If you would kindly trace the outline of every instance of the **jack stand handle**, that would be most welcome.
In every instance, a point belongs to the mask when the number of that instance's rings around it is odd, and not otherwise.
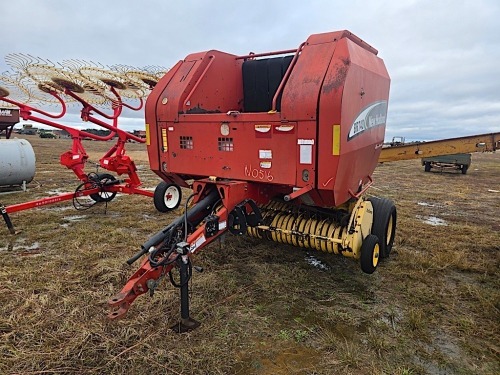
[[[16,232],[11,220],[4,205],[0,204],[0,211],[3,218],[6,224],[9,231],[12,235],[16,234]]]

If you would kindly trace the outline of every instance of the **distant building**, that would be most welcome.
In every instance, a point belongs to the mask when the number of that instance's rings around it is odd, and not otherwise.
[[[146,137],[146,131],[144,130],[134,130],[132,134],[137,137],[145,139]]]

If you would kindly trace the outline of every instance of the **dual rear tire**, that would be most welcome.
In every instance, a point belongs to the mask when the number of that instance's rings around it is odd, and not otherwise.
[[[360,261],[363,272],[370,274],[374,272],[380,259],[387,258],[392,250],[396,231],[397,213],[396,207],[392,201],[386,198],[369,197],[373,210],[373,221],[371,233],[363,241],[361,248],[361,254]]]

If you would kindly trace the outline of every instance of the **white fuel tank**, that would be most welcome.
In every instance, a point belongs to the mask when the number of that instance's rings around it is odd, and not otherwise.
[[[28,183],[33,180],[35,173],[35,164],[36,160],[34,151],[30,143],[24,139],[0,139],[0,186],[23,185],[23,183]]]

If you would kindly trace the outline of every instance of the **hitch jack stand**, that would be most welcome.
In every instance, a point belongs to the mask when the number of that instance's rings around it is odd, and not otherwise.
[[[14,235],[15,233],[16,235],[16,231],[8,214],[7,211],[6,207],[1,204],[0,205],[0,212],[5,222],[10,233]]]
[[[188,332],[195,329],[200,326],[201,323],[191,318],[189,312],[189,278],[190,280],[189,269],[190,261],[188,255],[184,255],[179,258],[180,286],[181,308],[181,321],[170,328],[177,333],[183,333]]]

